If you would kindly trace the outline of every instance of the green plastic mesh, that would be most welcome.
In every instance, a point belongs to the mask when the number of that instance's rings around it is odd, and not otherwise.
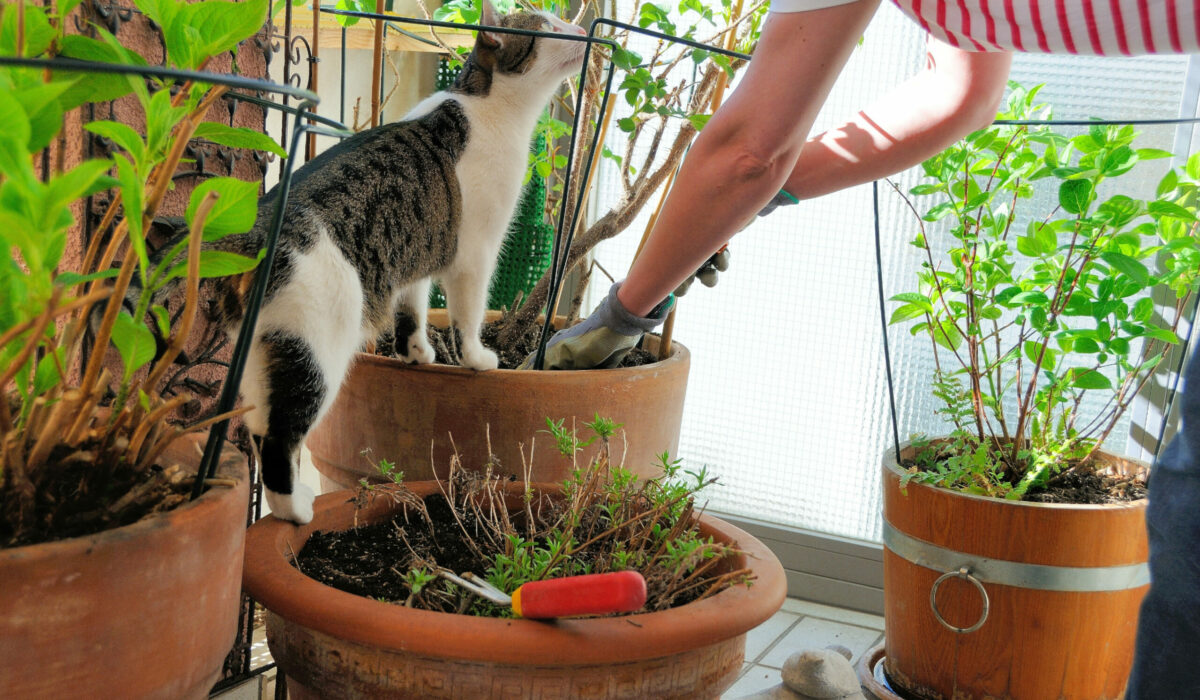
[[[534,175],[523,189],[514,217],[499,257],[489,292],[488,309],[510,308],[518,294],[527,294],[550,266],[554,229],[545,219],[544,211],[547,197],[547,179]],[[436,79],[437,90],[444,89],[452,84],[459,71],[459,67],[451,67],[444,59],[439,61]],[[432,308],[445,308],[445,297],[440,288],[434,285],[429,303]],[[533,152],[540,152],[545,146],[545,137],[538,133],[532,145]]]

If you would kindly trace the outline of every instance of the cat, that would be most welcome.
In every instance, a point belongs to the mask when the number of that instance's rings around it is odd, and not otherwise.
[[[432,363],[435,354],[426,336],[426,309],[432,279],[438,281],[446,295],[449,315],[461,339],[461,364],[479,371],[497,368],[497,355],[479,342],[490,279],[519,195],[536,121],[563,80],[581,69],[585,43],[482,30],[454,85],[421,101],[402,120],[360,132],[317,156],[295,173],[267,291],[240,388],[243,401],[254,407],[244,420],[259,449],[267,505],[275,516],[300,524],[311,521],[314,493],[297,480],[300,447],[309,432],[328,410],[359,348],[390,329],[396,312],[411,320],[396,330],[398,354],[411,363]],[[500,16],[489,0],[481,0],[482,25],[585,35],[585,30],[547,13],[519,12]],[[212,305],[230,329],[241,319],[246,278],[218,280]],[[222,247],[253,256],[263,245],[277,196],[274,190],[261,199],[255,228]]]

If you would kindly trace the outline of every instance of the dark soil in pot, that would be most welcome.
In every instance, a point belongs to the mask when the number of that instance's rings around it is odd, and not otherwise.
[[[541,325],[531,325],[513,342],[505,344],[500,342],[500,333],[506,321],[502,318],[485,324],[481,331],[481,340],[484,346],[497,352],[499,360],[499,369],[517,369],[529,355],[536,351],[541,331]],[[451,328],[441,328],[432,325],[428,327],[428,337],[436,353],[436,363],[456,366],[460,364],[457,355],[453,350],[457,345],[457,331]],[[658,362],[658,357],[647,351],[636,347],[624,359],[619,367],[635,367]],[[396,357],[394,336],[388,335],[381,338],[376,348],[376,353],[386,357]]]
[[[3,503],[4,517],[0,519],[0,548],[14,547],[79,537],[134,523],[157,513],[171,510],[185,503],[189,498],[194,473],[173,462],[157,464],[141,470],[123,460],[106,467],[98,463],[97,454],[103,449],[95,441],[82,443],[76,447],[60,446],[52,451],[33,503],[33,512],[24,525],[18,526],[18,499],[14,493]]]

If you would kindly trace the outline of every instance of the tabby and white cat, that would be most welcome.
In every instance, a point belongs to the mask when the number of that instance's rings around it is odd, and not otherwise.
[[[287,205],[276,258],[241,386],[242,399],[255,407],[244,420],[259,441],[267,503],[275,516],[303,524],[311,520],[314,494],[297,480],[299,450],[307,434],[330,406],[358,349],[390,328],[395,310],[405,312],[414,322],[397,331],[397,346],[407,361],[425,363],[435,357],[424,330],[431,279],[436,279],[446,294],[449,314],[460,335],[462,365],[478,370],[496,369],[497,357],[479,341],[489,282],[519,194],[527,162],[528,147],[539,115],[563,80],[582,66],[584,42],[481,31],[455,85],[422,101],[401,121],[361,132],[319,155],[296,173]],[[482,0],[483,25],[584,35],[584,30],[548,14],[519,12],[500,17],[489,0]],[[274,206],[274,192],[263,198],[254,230],[226,246],[252,255],[263,243]],[[227,323],[240,320],[245,284],[218,282],[216,304]]]

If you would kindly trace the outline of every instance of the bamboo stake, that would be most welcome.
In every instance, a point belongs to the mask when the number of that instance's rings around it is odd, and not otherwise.
[[[371,90],[371,127],[379,126],[379,113],[380,109],[379,94],[382,76],[383,30],[383,23],[378,20],[374,20],[374,36]],[[383,14],[385,7],[384,0],[376,0],[376,14]]]

